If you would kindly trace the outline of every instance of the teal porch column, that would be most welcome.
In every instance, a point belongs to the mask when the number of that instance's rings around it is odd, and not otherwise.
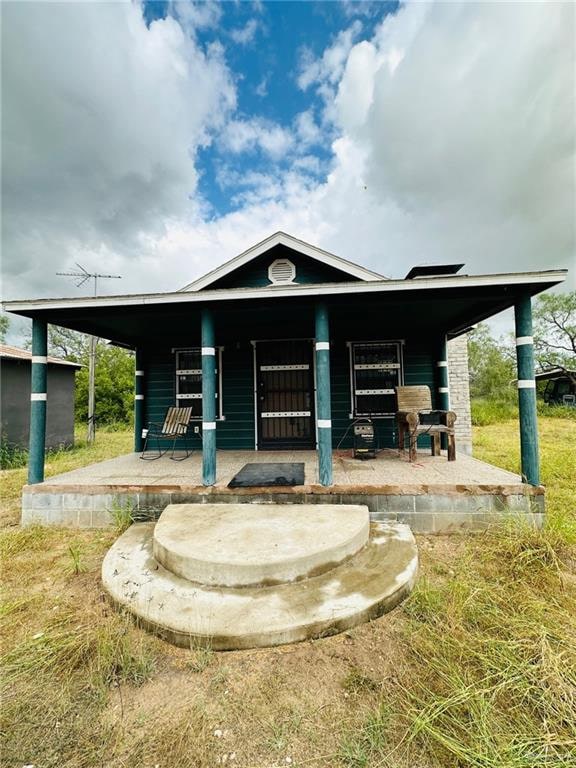
[[[208,309],[203,309],[201,317],[201,344],[202,366],[202,421],[203,485],[208,486],[213,485],[216,480],[216,378],[215,336],[212,312]]]
[[[535,384],[534,371],[531,298],[527,295],[519,298],[515,305],[515,325],[516,339],[518,391],[521,455],[521,472],[523,481],[532,485],[539,485],[539,457]]]
[[[315,309],[315,331],[316,341],[315,345],[316,365],[316,409],[318,433],[318,446],[319,478],[322,486],[331,486],[333,481],[332,458],[331,396],[330,378],[329,316],[325,303],[318,303]]]
[[[448,366],[447,341],[445,333],[441,338],[438,352],[437,367],[438,396],[437,400],[439,409],[446,411],[450,409],[449,372]],[[442,449],[447,449],[447,434],[441,433],[441,445]]]
[[[34,317],[32,329],[31,396],[30,426],[29,435],[29,451],[28,484],[41,483],[44,479],[45,446],[46,434],[47,382],[47,323]]]
[[[144,416],[145,412],[144,393],[144,370],[143,353],[141,348],[137,348],[135,354],[135,381],[134,385],[135,389],[134,410],[134,452],[141,452],[143,447],[143,441],[142,432],[144,428]]]

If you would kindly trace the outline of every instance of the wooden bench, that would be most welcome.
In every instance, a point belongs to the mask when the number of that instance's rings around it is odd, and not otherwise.
[[[398,447],[402,454],[405,450],[405,439],[407,434],[409,439],[409,461],[417,461],[417,440],[420,435],[430,435],[431,439],[432,456],[440,456],[440,434],[447,434],[448,461],[455,461],[456,455],[454,425],[457,417],[454,411],[433,410],[430,390],[428,386],[420,385],[418,386],[400,386],[395,388],[397,404]]]
[[[188,457],[192,451],[189,442],[188,431],[193,409],[189,407],[182,408],[176,407],[169,407],[163,424],[150,423],[146,435],[142,452],[140,459],[155,460],[166,454],[170,448],[169,443],[165,449],[161,450],[161,441],[172,442],[172,452],[170,458],[176,461],[182,460]],[[185,446],[185,455],[181,457],[175,457],[176,442],[183,439]],[[149,441],[156,441],[156,450],[152,454],[146,455]]]

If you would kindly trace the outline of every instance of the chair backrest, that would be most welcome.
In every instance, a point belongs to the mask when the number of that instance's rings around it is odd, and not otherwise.
[[[165,419],[162,429],[162,434],[185,434],[192,415],[193,407],[178,408],[180,407],[169,407]]]
[[[409,411],[414,412],[432,410],[432,405],[430,388],[426,385],[419,385],[415,386],[399,386],[395,388],[397,403],[397,411]]]

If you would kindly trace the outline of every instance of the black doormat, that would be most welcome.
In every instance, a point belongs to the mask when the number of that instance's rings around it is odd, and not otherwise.
[[[303,463],[254,463],[246,464],[232,479],[228,484],[228,488],[249,487],[288,486],[304,485],[304,472],[305,464]]]

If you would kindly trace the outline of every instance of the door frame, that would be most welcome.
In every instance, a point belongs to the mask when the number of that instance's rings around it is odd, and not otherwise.
[[[313,411],[314,441],[313,445],[309,450],[317,450],[318,444],[318,430],[316,413],[317,399],[317,384],[315,344],[315,338],[311,337],[286,337],[280,338],[250,339],[250,343],[253,351],[253,392],[254,414],[254,451],[263,450],[259,444],[259,432],[258,428],[259,424],[258,409],[258,368],[257,343],[273,342],[302,341],[310,342],[312,348],[311,352],[312,360]]]

